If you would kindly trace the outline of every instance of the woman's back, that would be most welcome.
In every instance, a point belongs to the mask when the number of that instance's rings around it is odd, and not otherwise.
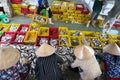
[[[37,80],[62,80],[61,77],[62,79],[62,74],[57,62],[58,60],[57,61],[57,56],[58,55],[54,54],[52,55],[51,55],[47,57],[39,57],[36,62],[36,64],[35,71]]]

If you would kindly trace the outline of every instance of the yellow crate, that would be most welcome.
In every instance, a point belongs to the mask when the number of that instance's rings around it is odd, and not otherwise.
[[[63,18],[60,20],[65,21],[70,20],[67,18]]]
[[[69,14],[75,18],[77,17],[77,14],[71,13],[73,14]]]
[[[48,20],[47,17],[38,15],[36,14],[37,15],[33,16],[33,21],[40,24],[47,24]],[[38,18],[39,16],[39,20]]]
[[[70,41],[70,37],[67,35],[59,35],[59,45],[62,46],[69,46],[70,48],[71,44]],[[68,41],[63,41],[66,40]]]
[[[97,38],[90,38],[91,40],[91,47],[97,49],[101,49],[102,48],[102,44],[100,40]],[[94,44],[94,42],[96,43],[98,44]],[[98,42],[96,42],[97,39]]]
[[[81,19],[76,21],[79,23],[83,23],[83,20]]]
[[[109,39],[100,39],[102,46],[103,47],[108,44],[109,44]]]
[[[68,7],[69,10],[76,10],[76,6],[72,6],[74,7]]]
[[[68,6],[71,7],[76,7],[75,2],[67,2]]]
[[[68,6],[61,6],[61,10],[60,8],[61,11],[68,10]]]
[[[27,14],[28,17],[33,18],[34,15],[32,14]]]
[[[87,24],[89,20],[89,19],[85,20],[82,20],[83,25],[84,24]]]
[[[79,36],[80,42],[83,46],[84,45],[91,46],[91,42],[89,37],[81,36],[83,37]]]
[[[82,18],[86,15],[82,14],[78,14],[78,17],[82,17]]]
[[[100,19],[96,21],[96,25],[97,23],[99,27],[103,26],[103,24],[104,20],[100,20]]]
[[[25,14],[21,13],[21,11],[16,10],[15,9],[14,14],[19,15],[23,15]]]
[[[69,30],[69,35],[72,36],[84,36],[82,32],[83,31],[77,30]]]
[[[26,34],[25,38],[24,39],[24,43],[27,44],[35,44],[37,37],[37,31],[28,31]]]
[[[11,24],[8,30],[10,32],[16,32],[18,29],[20,25],[21,24]],[[11,31],[10,29],[12,26],[17,27],[16,31]]]
[[[77,10],[79,11],[77,11],[76,9],[75,14],[81,14],[82,11]]]
[[[51,8],[52,12],[53,11],[59,12],[61,10],[59,9]]]
[[[21,4],[12,4],[12,6],[11,4],[12,8],[20,8],[21,6]]]
[[[95,34],[95,32],[86,31],[82,31],[85,37],[96,37]]]
[[[1,24],[0,27],[0,31],[3,32],[8,31],[10,26],[10,24]]]
[[[112,43],[116,43],[120,40],[115,40],[109,39],[108,42],[110,44]]]
[[[68,35],[69,34],[68,29],[68,27],[61,27],[63,26],[59,27],[59,35]]]
[[[118,40],[120,40],[120,36],[118,35],[110,35],[111,37],[111,39]]]
[[[81,44],[80,39],[79,37],[75,36],[71,36],[70,39],[71,47],[73,47],[77,46]]]
[[[58,21],[56,20],[60,20],[60,15],[58,14],[53,14],[52,19]]]
[[[17,11],[21,11],[21,8],[13,8],[13,12],[17,10]]]
[[[28,8],[28,5],[23,5],[22,3],[21,8]]]
[[[49,36],[49,28],[47,27],[40,27],[39,30],[39,36]]]
[[[102,33],[101,32],[97,32],[96,34],[95,32],[95,36],[99,38],[106,39],[111,39],[111,35]]]
[[[30,24],[29,32],[30,31],[35,31],[39,32],[39,28],[41,28],[36,24]]]
[[[64,1],[53,1],[51,5],[61,6],[63,2]]]
[[[74,10],[67,10],[67,14],[70,14],[68,15],[74,14]]]

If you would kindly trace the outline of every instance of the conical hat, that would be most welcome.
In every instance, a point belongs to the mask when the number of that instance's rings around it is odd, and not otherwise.
[[[115,43],[111,43],[113,44],[109,44],[103,47],[103,52],[107,52],[113,55],[120,55],[120,50],[119,46]]]
[[[44,57],[52,55],[56,50],[57,49],[51,46],[46,43],[44,43],[37,49],[36,54],[38,57]]]
[[[91,47],[84,45],[80,45],[76,47],[74,51],[75,56],[79,59],[88,59],[92,57],[93,55],[94,57],[94,51]]]
[[[17,49],[10,47],[6,47],[4,48],[0,48],[0,70],[9,68],[15,65],[18,61],[20,57],[20,53]]]

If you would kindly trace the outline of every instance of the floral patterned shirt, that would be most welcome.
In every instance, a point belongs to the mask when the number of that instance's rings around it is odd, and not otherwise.
[[[19,61],[17,64],[7,69],[0,70],[0,80],[20,80],[20,76],[19,73],[26,73],[28,69],[27,66],[23,66],[22,63],[21,65]]]
[[[107,64],[107,74],[108,78],[120,78],[120,56],[115,56],[111,54],[107,53],[104,53],[103,58],[103,60],[105,60]]]

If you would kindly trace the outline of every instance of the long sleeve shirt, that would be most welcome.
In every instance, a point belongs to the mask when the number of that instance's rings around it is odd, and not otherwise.
[[[60,63],[63,61],[59,58],[58,57],[56,54],[52,54],[54,55],[51,55],[47,57],[39,57],[36,61],[35,71],[36,77],[37,80],[62,80],[62,73],[58,65],[58,61]]]
[[[19,73],[26,73],[28,69],[27,66],[25,66],[21,65],[18,61],[18,63],[11,67],[7,69],[1,70],[0,71],[0,80],[20,80],[20,76]]]
[[[107,64],[107,76],[110,78],[120,78],[120,56],[116,56],[116,59],[114,55],[108,53],[104,53],[103,58],[103,60],[105,60]]]

